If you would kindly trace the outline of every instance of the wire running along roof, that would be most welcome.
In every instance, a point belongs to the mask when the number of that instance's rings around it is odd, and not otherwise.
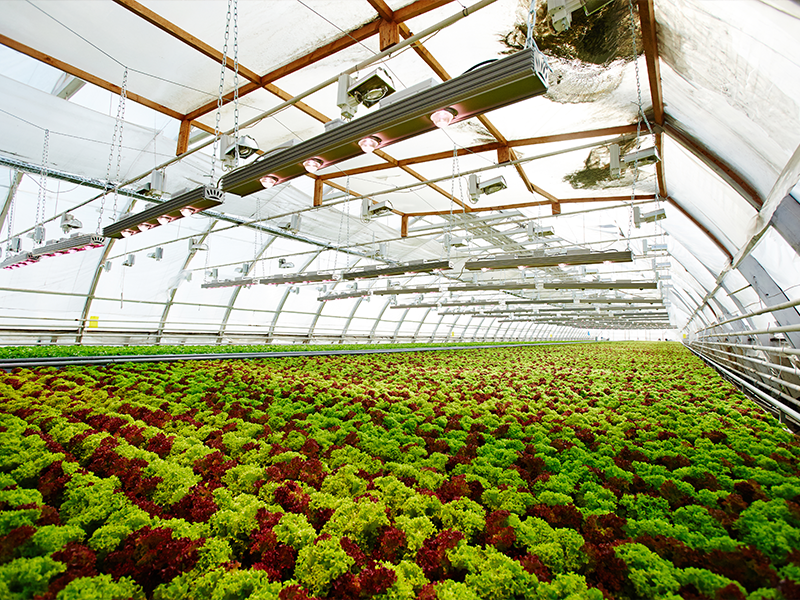
[[[778,227],[772,215],[795,215],[800,167],[800,11],[795,3],[780,1],[615,0],[594,16],[575,13],[571,29],[557,35],[546,16],[546,2],[538,2],[534,33],[553,68],[547,93],[454,125],[409,139],[243,198],[229,197],[223,205],[94,250],[52,258],[0,275],[3,343],[78,340],[86,343],[340,339],[485,339],[546,336],[570,331],[533,323],[505,323],[495,314],[443,314],[437,303],[564,298],[552,284],[658,282],[656,291],[571,289],[571,300],[664,298],[672,325],[688,333],[766,300],[750,274],[755,261],[789,301],[799,296],[798,224],[785,216]],[[215,126],[227,3],[112,0],[103,2],[16,0],[5,2],[0,32],[0,198],[4,203],[2,239],[21,234],[23,249],[34,244],[27,236],[43,209],[48,239],[61,238],[60,215],[68,211],[83,223],[82,234],[159,200],[142,195],[151,170],[208,139]],[[460,3],[437,0],[353,0],[346,2],[298,0],[290,2],[242,2],[237,5],[238,119],[242,124],[382,51],[395,34],[398,42],[462,12]],[[439,83],[523,47],[529,2],[497,0],[355,74],[360,77],[381,65],[400,91],[430,77]],[[329,85],[243,130],[265,151],[293,139],[306,140],[324,132],[326,122],[339,116],[335,85]],[[449,258],[453,269],[383,278],[210,289],[200,287],[206,281],[323,271]],[[471,272],[463,267],[467,260],[530,254],[633,250],[633,263]],[[210,183],[211,146],[165,167],[167,196]],[[617,142],[623,154],[635,148],[639,96],[655,136],[641,123],[643,145],[657,143],[662,161],[610,174],[610,145]],[[484,180],[503,175],[508,188],[470,203],[466,173],[474,171]],[[221,131],[234,128],[234,70],[227,68],[222,86]],[[396,213],[364,222],[360,215],[362,196],[391,201]],[[410,307],[394,311],[393,286],[439,290],[399,299]],[[663,207],[666,219],[634,226],[632,204],[647,212]],[[115,196],[101,189],[118,172],[123,182],[147,174]],[[127,68],[124,126],[115,139],[121,85]],[[49,130],[46,191],[40,194],[44,131]],[[62,91],[73,75],[86,82],[70,95]],[[493,290],[452,291],[483,283]],[[299,230],[290,228],[291,214],[301,214]],[[234,53],[232,27],[227,48],[230,64]],[[631,8],[638,55],[633,58]],[[351,295],[348,299],[319,302],[330,295]],[[113,137],[121,152],[110,152]]]

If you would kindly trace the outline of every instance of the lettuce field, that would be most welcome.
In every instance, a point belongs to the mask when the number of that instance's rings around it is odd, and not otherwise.
[[[336,599],[502,600],[615,599],[759,600],[800,599],[800,446],[798,439],[682,347],[668,342],[484,349],[385,355],[312,357],[20,369],[0,375],[0,598],[281,600]]]

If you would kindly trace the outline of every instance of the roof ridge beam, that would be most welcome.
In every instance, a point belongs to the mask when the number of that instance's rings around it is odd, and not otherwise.
[[[345,33],[334,40],[288,63],[261,76],[258,85],[252,82],[239,88],[239,98],[249,93],[264,86],[364,40],[379,33],[381,19],[378,18],[354,30]],[[400,21],[418,16],[453,1],[451,0],[419,0],[397,11],[394,15],[396,20]],[[216,109],[218,102],[214,101],[197,108],[186,115],[187,119],[194,120]],[[233,91],[223,97],[223,105],[233,100]]]

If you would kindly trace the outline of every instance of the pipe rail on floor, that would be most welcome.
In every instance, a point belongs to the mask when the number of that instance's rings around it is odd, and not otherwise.
[[[730,347],[735,348],[759,350],[775,354],[779,354],[789,356],[800,356],[800,349],[781,347],[764,346],[760,345],[744,344],[737,344],[725,342],[714,342],[709,341],[705,342],[700,342],[706,345]]]
[[[784,417],[788,417],[800,428],[800,413],[784,404],[772,396],[758,388],[754,384],[705,355],[685,343],[686,348],[716,370],[725,377],[747,390],[751,394],[764,402],[774,411],[778,413],[779,421],[783,423]]]
[[[703,339],[711,337],[739,337],[763,334],[765,334],[800,332],[800,325],[787,325],[789,326],[771,327],[761,329],[737,331],[714,333],[697,336],[698,339]]]
[[[729,364],[742,371],[746,371],[754,374],[761,378],[767,379],[780,385],[792,389],[796,391],[800,391],[800,386],[791,383],[763,372],[750,368],[735,361],[720,357],[715,357],[715,359]],[[800,400],[797,399],[777,389],[773,386],[769,386],[766,382],[759,382],[763,383],[787,401],[791,403],[797,404],[800,409]]]
[[[800,368],[795,366],[789,367],[751,357],[745,355],[728,352],[712,348],[707,344],[698,342],[694,345],[698,346],[708,348],[708,352],[730,356],[752,363],[757,364],[786,373],[800,377]],[[800,390],[800,386],[793,386],[799,390]],[[788,384],[791,386],[794,384]]]
[[[85,365],[94,366],[129,363],[165,362],[197,360],[235,360],[275,358],[383,354],[414,352],[526,347],[596,343],[595,341],[537,342],[502,344],[422,347],[406,348],[386,348],[364,349],[272,352],[180,354],[130,355],[65,357],[44,357],[9,359],[0,360],[0,369],[7,371],[17,368],[25,368],[45,366],[59,367],[77,365]]]
[[[698,330],[698,332],[706,331],[720,326],[740,320],[773,312],[795,307],[800,306],[800,299],[791,301],[767,307],[728,319],[708,326],[702,329]]]

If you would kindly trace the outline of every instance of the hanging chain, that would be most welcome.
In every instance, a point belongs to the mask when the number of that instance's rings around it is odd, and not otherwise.
[[[452,231],[454,223],[454,209],[455,185],[458,169],[458,159],[457,144],[454,143],[453,157],[451,175],[450,205],[450,211],[448,227],[448,234],[452,236]],[[449,245],[447,250],[449,255],[450,250]]]
[[[526,48],[532,48],[535,44],[533,36],[533,31],[535,27],[536,23],[536,0],[531,0],[530,7],[528,12],[527,19]]]
[[[117,220],[117,213],[118,191],[121,180],[121,165],[122,153],[123,131],[125,111],[127,95],[127,83],[128,71],[126,67],[124,74],[118,109],[117,121],[119,125],[118,152],[117,157],[114,192],[113,214],[112,219]]]
[[[43,149],[42,162],[40,173],[39,192],[37,202],[35,222],[37,226],[43,226],[45,216],[46,194],[47,172],[47,167],[49,151],[49,129],[45,129]],[[37,240],[34,238],[37,245],[43,243],[43,239]]]
[[[114,155],[116,148],[117,154],[117,159],[116,176],[114,186],[114,214],[111,216],[113,221],[116,217],[116,212],[119,181],[121,166],[122,142],[125,108],[125,103],[127,96],[127,85],[128,69],[126,68],[124,72],[114,129],[111,144],[107,166],[107,170],[97,223],[97,233],[102,232],[102,220],[104,212],[106,197],[111,186],[111,172]]]
[[[221,112],[223,103],[224,83],[226,73],[228,45],[230,28],[232,0],[228,0],[228,5],[224,38],[223,55],[221,63],[220,81],[219,82],[217,102],[217,109],[215,119],[214,140],[211,161],[210,185],[215,185],[215,172],[217,156],[219,151],[220,127]]]
[[[636,153],[641,149],[641,126],[643,120],[651,136],[653,133],[649,121],[643,111],[643,105],[641,87],[640,73],[638,61],[638,51],[636,41],[636,34],[635,19],[632,0],[628,0],[632,41],[632,55],[634,65],[637,90],[637,109],[638,107],[636,138]],[[627,240],[627,249],[630,250],[630,240],[632,232],[633,222],[633,202],[635,201],[636,187],[638,182],[639,166],[638,154],[637,153],[633,166],[634,169],[631,196],[631,201],[629,207],[629,222]]]
[[[238,93],[239,81],[238,42],[238,9],[237,0],[232,0],[233,8],[233,45],[234,67],[233,97],[234,109],[234,126],[233,135],[235,147],[235,166],[238,166],[239,156],[239,91]]]
[[[349,174],[346,179],[346,199],[342,207],[338,233],[337,238],[336,251],[334,255],[334,264],[333,269],[336,270],[337,268],[340,249],[342,245],[341,241],[342,237],[342,231],[344,227],[344,222],[345,218],[349,218],[348,209],[350,198]]]
[[[7,236],[9,243],[7,249],[7,253],[10,251],[13,238],[13,234],[14,212],[16,201],[16,190],[13,190],[13,180],[10,189],[11,193],[8,217],[7,228]],[[20,177],[22,172],[15,172],[20,173]]]

